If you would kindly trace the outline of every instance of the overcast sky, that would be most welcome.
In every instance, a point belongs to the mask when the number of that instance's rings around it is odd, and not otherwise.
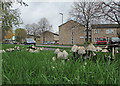
[[[27,7],[14,4],[13,8],[19,8],[20,10],[22,21],[23,19],[24,24],[20,26],[22,28],[23,26],[23,29],[26,24],[38,23],[38,22],[41,18],[46,17],[50,23],[52,26],[53,24],[53,30],[54,32],[58,32],[58,26],[62,24],[62,16],[58,13],[63,13],[63,18],[64,22],[66,22],[69,16],[68,12],[70,11],[71,7],[71,6],[73,2],[72,1],[70,2],[25,2],[30,6],[27,6]]]

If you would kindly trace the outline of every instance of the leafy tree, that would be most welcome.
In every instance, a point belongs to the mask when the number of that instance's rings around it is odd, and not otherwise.
[[[27,35],[27,33],[25,29],[19,28],[20,29],[16,29],[15,32],[15,40],[18,42],[22,43],[25,39]]]
[[[13,29],[9,29],[6,35],[5,34],[5,39],[10,39],[14,36]]]
[[[14,26],[17,26],[22,23],[22,19],[20,18],[20,14],[18,9],[11,9],[13,4],[13,2],[12,1],[8,1],[4,0],[6,1],[2,0],[4,1],[0,1],[0,8],[1,6],[0,11],[1,9],[0,13],[1,11],[0,16],[1,16],[0,21],[2,21],[2,26],[1,24],[2,28],[2,38],[3,40],[6,34],[7,34],[8,30]],[[25,6],[29,6],[21,0],[22,1],[14,0],[16,1],[22,5],[23,3]]]

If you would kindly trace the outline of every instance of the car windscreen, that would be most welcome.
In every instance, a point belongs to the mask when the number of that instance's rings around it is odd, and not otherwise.
[[[32,39],[25,39],[28,41],[35,41]]]
[[[106,41],[106,39],[104,38],[100,38],[97,40],[102,41]]]
[[[119,38],[117,37],[112,37],[112,40],[119,40]]]

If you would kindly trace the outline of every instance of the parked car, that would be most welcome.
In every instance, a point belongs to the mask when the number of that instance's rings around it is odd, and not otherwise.
[[[45,42],[42,44],[50,44],[50,42]]]
[[[107,44],[107,40],[103,37],[102,37],[98,38],[96,45],[97,44]]]
[[[26,38],[24,44],[34,44],[35,46],[36,42],[34,39],[30,38]]]
[[[120,44],[120,38],[118,37],[111,37],[109,40],[109,44]]]
[[[59,42],[56,42],[56,44],[59,44]]]
[[[50,42],[50,44],[55,44],[55,41],[51,41],[53,42]]]

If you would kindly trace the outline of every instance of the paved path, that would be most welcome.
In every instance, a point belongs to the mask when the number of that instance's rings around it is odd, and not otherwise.
[[[62,46],[58,45],[35,45],[37,46],[35,47],[39,46],[43,47],[41,46],[53,47],[69,47],[67,48],[71,47],[70,48],[73,46],[64,46],[60,45]]]

